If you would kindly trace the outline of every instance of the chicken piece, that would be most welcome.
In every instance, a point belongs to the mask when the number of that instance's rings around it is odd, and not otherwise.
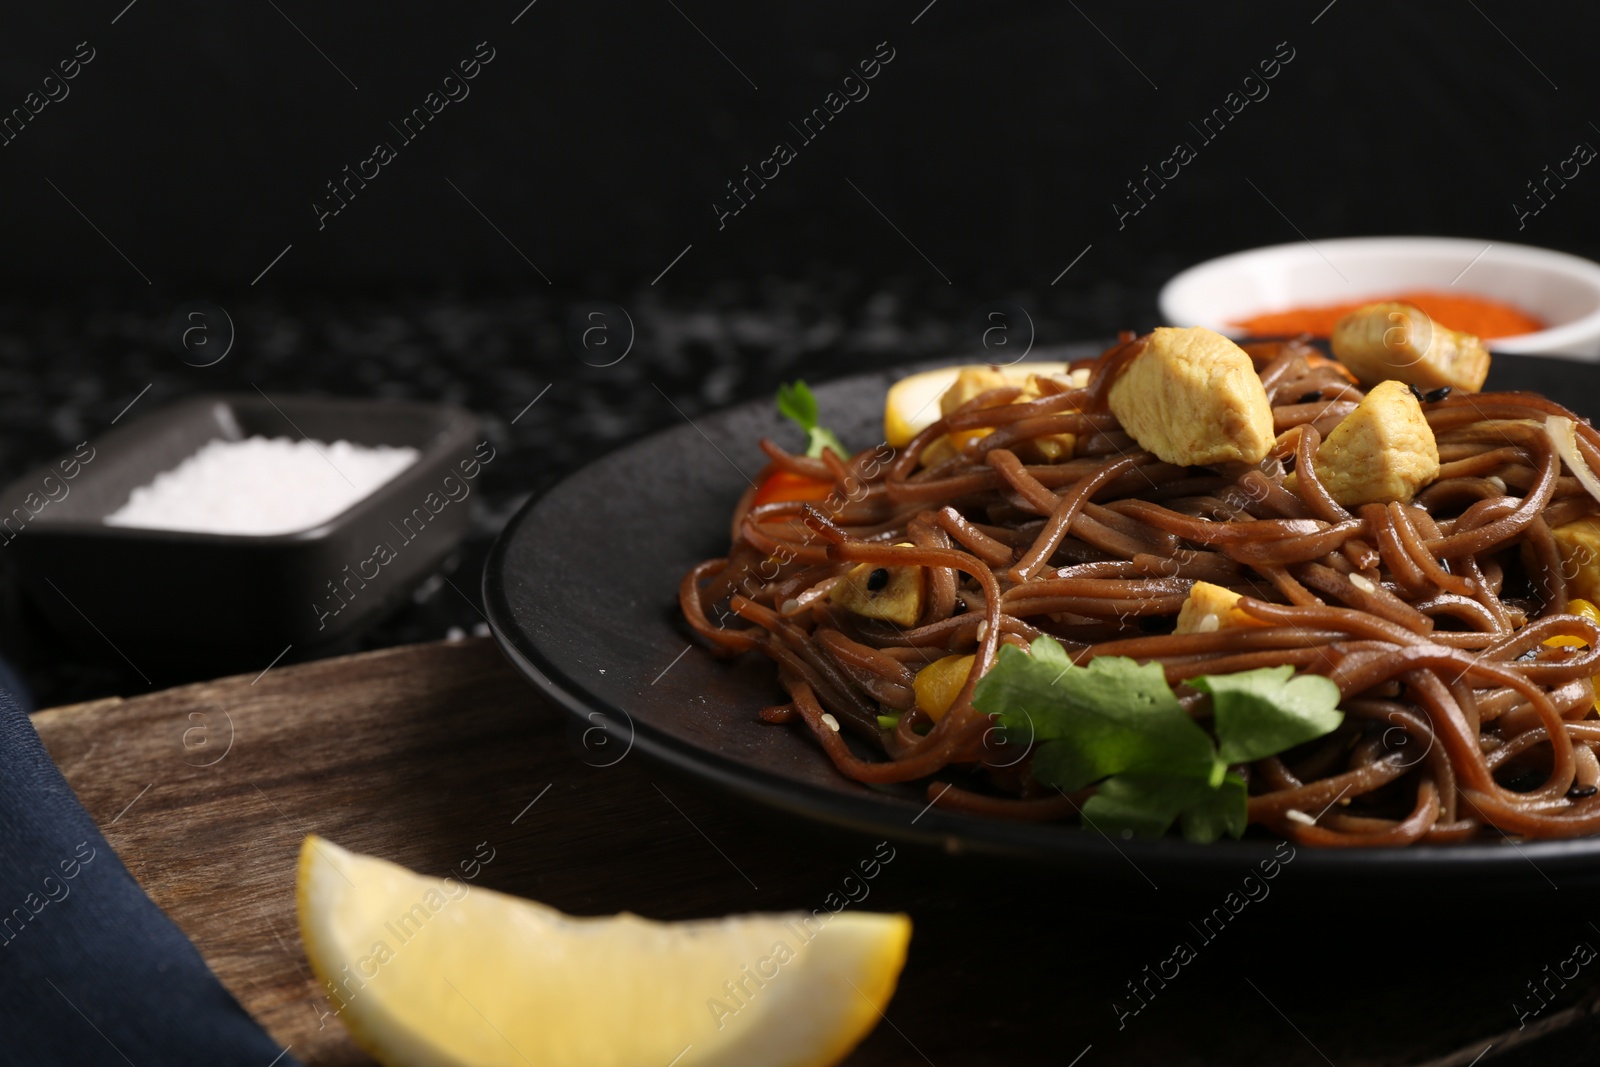
[[[1376,386],[1333,430],[1321,444],[1314,459],[1317,475],[1332,497],[1346,509],[1370,503],[1410,502],[1417,492],[1439,477],[1440,463],[1435,437],[1414,394],[1406,384],[1391,379]],[[1285,487],[1295,488],[1292,474]]]
[[[1182,329],[1165,327],[1154,330],[1141,352],[1130,360],[1109,392],[1109,407],[1126,431],[1136,439],[1141,447],[1167,462],[1183,466],[1204,465],[1233,461],[1259,463],[1274,444],[1272,409],[1250,357],[1230,339],[1203,327]]]
[[[1008,387],[1021,387],[1021,392],[1012,403],[1024,403],[1040,399],[1045,394],[1039,385],[1039,375],[1030,373],[1024,378],[988,367],[969,367],[963,369],[955,381],[940,398],[941,415],[948,416],[985,392]],[[1067,432],[1035,438],[1016,447],[1017,454],[1026,462],[1052,462],[1072,458],[1076,443],[1076,436]],[[951,457],[993,431],[987,427],[944,435],[928,446],[919,458],[922,466],[930,466]],[[1075,388],[1082,388],[1087,382],[1088,370],[1060,376],[1055,380],[1069,382]]]
[[[1249,615],[1235,606],[1243,595],[1223,587],[1203,581],[1196,581],[1179,611],[1175,634],[1208,633],[1224,628],[1265,625],[1262,621]]]
[[[1590,516],[1553,528],[1552,533],[1562,559],[1561,575],[1568,582],[1568,590],[1572,596],[1594,602],[1600,602],[1600,517]]]
[[[940,412],[945,416],[952,414],[984,392],[1003,388],[1019,386],[1021,382],[1009,378],[998,370],[988,367],[968,367],[962,369],[955,381],[940,397]]]
[[[964,367],[950,387],[940,397],[939,404],[941,416],[949,416],[983,393],[998,389],[1021,386],[1021,382],[1006,376],[998,370],[988,367]],[[991,432],[987,427],[942,435],[924,449],[919,458],[921,466],[932,466],[956,455],[968,445]]]
[[[924,568],[917,566],[882,566],[864,562],[846,573],[830,592],[830,602],[864,617],[886,621],[908,628],[915,625],[922,614],[926,595],[926,578]]]
[[[1052,463],[1073,458],[1077,440],[1073,433],[1055,433],[1034,438],[1017,446],[1018,455],[1025,461]],[[1040,384],[1041,375],[1029,375],[1021,395],[1014,403],[1024,403],[1040,399],[1047,395]],[[1063,376],[1056,376],[1054,380],[1067,382],[1074,388],[1082,388],[1086,385],[1090,371],[1085,369]]]
[[[1392,379],[1430,391],[1446,386],[1471,393],[1481,390],[1490,365],[1490,353],[1477,337],[1443,327],[1418,308],[1398,301],[1373,304],[1348,314],[1336,324],[1330,338],[1333,354],[1367,386]]]

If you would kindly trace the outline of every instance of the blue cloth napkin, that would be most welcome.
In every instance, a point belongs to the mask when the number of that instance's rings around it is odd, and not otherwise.
[[[297,1062],[260,1027],[217,980],[190,941],[145,894],[108,845],[47,754],[27,716],[10,693],[0,689],[0,1063],[22,1067],[161,1067],[190,1064],[212,1067],[289,1067]]]

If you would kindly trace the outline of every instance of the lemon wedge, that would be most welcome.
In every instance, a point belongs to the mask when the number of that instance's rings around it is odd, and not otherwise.
[[[944,367],[919,373],[899,380],[889,389],[886,400],[884,421],[885,439],[889,445],[897,449],[909,443],[916,434],[940,418],[940,397],[949,389],[963,370],[988,368],[983,364]],[[998,368],[1002,375],[1020,385],[1025,384],[1030,375],[1067,375],[1069,368],[1064,362],[1041,361],[1020,363]]]
[[[449,877],[430,879],[378,858],[349,852],[313,834],[302,845],[297,878],[297,913],[308,958],[339,1016],[360,1045],[385,1065],[482,1065],[486,1067],[663,1067],[833,1064],[844,1057],[877,1023],[895,988],[911,932],[908,917],[850,911],[737,916],[718,920],[660,923],[629,914],[583,919]]]

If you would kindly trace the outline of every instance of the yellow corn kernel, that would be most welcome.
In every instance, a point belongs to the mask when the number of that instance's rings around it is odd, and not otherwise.
[[[1580,616],[1600,626],[1600,608],[1587,599],[1574,598],[1568,601],[1567,613]],[[1545,647],[1587,647],[1587,642],[1575,636],[1563,635],[1550,638],[1543,642]]]
[[[1196,580],[1179,611],[1175,634],[1208,633],[1224,628],[1262,626],[1266,624],[1236,607],[1242,595],[1212,583]]]
[[[913,685],[917,705],[935,721],[940,720],[949,709],[967,680],[975,660],[974,655],[950,655],[942,658],[923,668],[916,674]]]
[[[946,434],[934,440],[919,456],[919,464],[924,467],[932,467],[965,451],[970,445],[993,432],[989,427]]]
[[[1600,625],[1600,608],[1587,599],[1573,598],[1568,603],[1568,613],[1580,616]],[[1570,637],[1566,638],[1553,638],[1546,642],[1546,646],[1558,641],[1570,646],[1587,647],[1580,639]],[[1600,676],[1590,679],[1595,689],[1594,710],[1600,713]]]

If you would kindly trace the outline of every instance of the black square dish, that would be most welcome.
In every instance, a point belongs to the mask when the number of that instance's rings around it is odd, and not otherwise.
[[[210,395],[190,398],[120,427],[22,476],[0,493],[0,557],[46,617],[85,648],[123,656],[147,672],[179,664],[265,664],[289,646],[312,647],[333,643],[381,616],[445,559],[466,532],[474,480],[493,456],[470,412],[451,406],[414,402]],[[241,440],[257,435],[416,448],[417,461],[341,513],[311,529],[269,536],[204,533],[106,525],[105,518],[128,501],[131,490],[172,469],[212,439]]]

